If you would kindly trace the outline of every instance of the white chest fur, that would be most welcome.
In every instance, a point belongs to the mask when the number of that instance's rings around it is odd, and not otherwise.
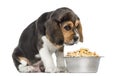
[[[56,50],[59,50],[59,49],[61,46],[57,46],[57,45],[56,46],[52,44],[46,37],[46,36],[43,36],[42,39],[43,40],[43,45],[42,48],[39,50],[39,53],[45,67],[45,72],[57,72],[61,70],[58,69],[58,66],[60,68],[60,67],[64,67],[65,65],[64,65],[63,52],[60,52]],[[53,58],[52,58],[52,54],[55,52],[56,55],[56,58],[57,58],[57,68],[54,63],[54,65]],[[56,51],[56,52],[55,51]]]
[[[48,49],[48,50],[51,54],[55,52],[55,51],[59,49],[49,41],[46,37],[47,36],[43,36],[42,38],[43,42],[43,47],[47,49]]]
[[[55,45],[52,44],[46,37],[47,36],[43,36],[42,38],[43,42],[43,46],[42,47],[39,51],[40,56],[42,60],[45,67],[45,71],[48,72],[52,72],[57,71],[55,69],[55,65],[53,61],[52,54],[53,53],[58,50],[57,46],[56,48]]]

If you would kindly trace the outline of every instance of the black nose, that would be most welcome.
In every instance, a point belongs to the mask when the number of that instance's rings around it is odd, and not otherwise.
[[[76,36],[74,36],[74,41],[77,41],[78,39],[78,37]]]

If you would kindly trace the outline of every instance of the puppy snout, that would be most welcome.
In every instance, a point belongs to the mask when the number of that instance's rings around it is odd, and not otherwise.
[[[77,41],[78,39],[78,37],[76,36],[74,36],[74,41]]]

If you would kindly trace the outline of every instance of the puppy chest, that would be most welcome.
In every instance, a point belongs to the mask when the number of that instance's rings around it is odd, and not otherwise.
[[[43,48],[45,48],[49,51],[51,52],[49,53],[53,53],[57,50],[59,49],[49,41],[46,37],[47,36],[43,36],[42,38],[43,42]]]

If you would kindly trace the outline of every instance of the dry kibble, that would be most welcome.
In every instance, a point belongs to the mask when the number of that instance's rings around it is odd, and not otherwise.
[[[66,56],[69,57],[92,57],[90,56],[100,57],[95,53],[97,52],[90,52],[89,49],[85,48],[80,48],[82,49],[72,52],[68,52]]]

